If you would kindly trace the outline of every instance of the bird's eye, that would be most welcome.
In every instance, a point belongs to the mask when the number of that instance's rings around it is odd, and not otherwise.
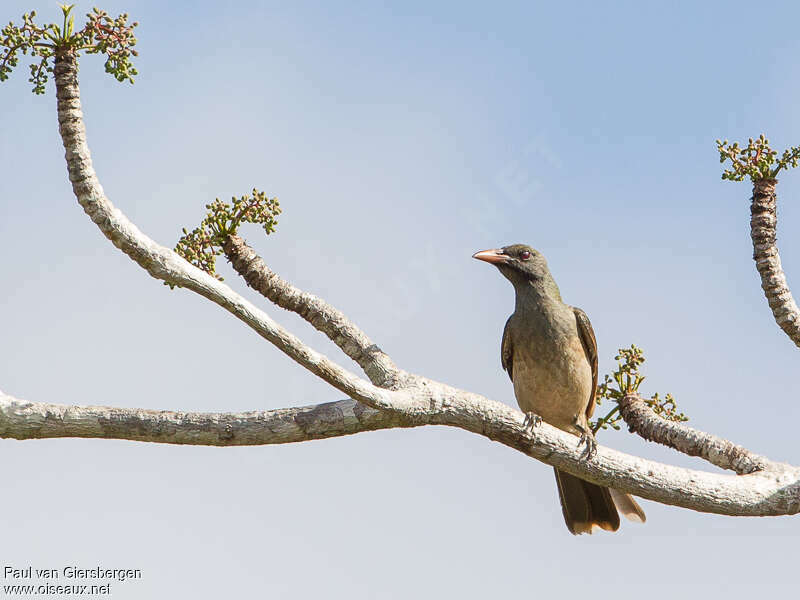
[[[528,251],[522,251],[519,256],[521,260],[526,260],[530,259],[531,255],[532,254]]]

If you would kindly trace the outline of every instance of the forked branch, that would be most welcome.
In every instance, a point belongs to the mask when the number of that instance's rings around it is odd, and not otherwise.
[[[767,460],[723,440],[674,423],[654,421],[632,397],[619,406],[636,431],[647,437],[746,475],[714,474],[662,464],[601,447],[591,460],[585,460],[575,438],[543,422],[533,433],[526,427],[524,415],[506,405],[417,375],[404,373],[339,311],[279,279],[239,240],[231,237],[225,251],[247,280],[274,302],[300,314],[331,338],[369,374],[372,383],[357,376],[307,346],[226,285],[147,237],[107,199],[92,166],[80,104],[75,45],[60,45],[54,53],[59,128],[65,148],[68,173],[78,202],[107,238],[156,279],[191,290],[221,306],[305,368],[347,395],[351,399],[316,406],[232,414],[193,413],[31,403],[0,394],[0,436],[9,438],[82,437],[125,439],[167,443],[223,446],[296,442],[384,428],[443,424],[476,433],[587,480],[659,502],[718,514],[758,516],[800,513],[800,468]]]

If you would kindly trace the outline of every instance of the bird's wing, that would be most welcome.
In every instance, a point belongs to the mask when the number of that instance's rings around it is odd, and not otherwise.
[[[513,370],[513,345],[510,330],[511,317],[510,316],[505,325],[501,345],[501,363],[504,370],[506,370],[513,382],[512,368]]]
[[[591,396],[586,411],[587,418],[593,414],[595,403],[595,396],[597,388],[598,376],[598,358],[596,337],[588,317],[584,311],[574,306],[573,309],[578,327],[579,334],[592,370],[592,379],[593,377]]]

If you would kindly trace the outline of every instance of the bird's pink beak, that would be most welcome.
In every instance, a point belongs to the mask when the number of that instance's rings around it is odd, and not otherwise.
[[[493,264],[503,264],[509,262],[510,257],[502,253],[502,249],[491,249],[477,252],[471,257]]]

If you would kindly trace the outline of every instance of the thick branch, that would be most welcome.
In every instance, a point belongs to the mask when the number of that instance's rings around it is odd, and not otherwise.
[[[391,388],[396,387],[401,374],[393,361],[341,312],[318,297],[297,288],[280,277],[266,266],[260,257],[237,234],[228,238],[224,245],[224,252],[233,267],[245,280],[249,286],[282,308],[295,312],[328,337],[348,356],[360,365],[371,381],[379,387]]]
[[[775,190],[778,180],[762,179],[754,183],[751,211],[751,235],[754,251],[753,257],[760,276],[764,292],[777,323],[796,345],[800,347],[800,313],[789,288],[781,263],[776,243],[777,208]]]
[[[620,413],[630,430],[647,440],[668,446],[690,456],[696,456],[704,459],[718,467],[734,471],[739,474],[747,474],[771,468],[774,463],[765,457],[756,454],[739,445],[714,435],[703,432],[679,423],[661,418],[637,395],[631,394],[625,396],[619,403]]]
[[[320,439],[388,428],[412,426],[395,413],[379,411],[350,399],[311,406],[239,413],[203,413],[90,406],[70,406],[28,402],[0,393],[0,437],[18,439],[60,438],[65,437],[118,439],[175,444],[226,446],[280,444]]]
[[[786,515],[800,513],[800,470],[786,465],[776,465],[768,471],[741,476],[715,474],[669,466],[601,447],[591,461],[584,460],[576,438],[545,423],[537,427],[534,440],[524,423],[524,415],[510,407],[462,392],[451,394],[443,386],[430,400],[429,407],[412,422],[384,411],[376,411],[350,400],[300,408],[233,414],[195,413],[102,407],[81,407],[25,402],[0,393],[0,437],[26,439],[69,437],[120,439],[179,444],[230,446],[284,443],[331,437],[390,427],[405,427],[433,424],[456,426],[489,438],[590,481],[660,502],[706,512],[744,516]]]

